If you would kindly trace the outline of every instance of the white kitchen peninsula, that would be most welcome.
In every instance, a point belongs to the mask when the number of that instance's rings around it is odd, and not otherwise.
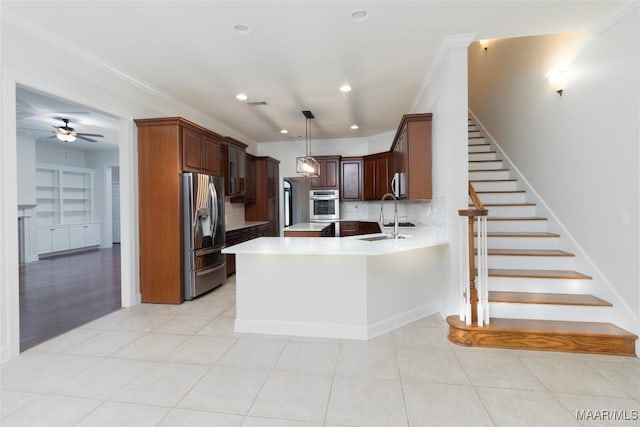
[[[356,339],[368,339],[437,311],[447,264],[443,248],[447,241],[445,233],[440,228],[410,229],[408,238],[369,241],[361,239],[372,236],[357,236],[346,238],[316,237],[263,237],[224,249],[223,253],[236,254],[236,311],[235,330],[239,332]]]

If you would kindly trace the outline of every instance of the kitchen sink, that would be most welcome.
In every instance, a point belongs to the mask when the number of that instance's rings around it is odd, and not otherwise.
[[[394,236],[393,236],[389,234],[386,234],[382,235],[378,235],[369,237],[361,238],[358,240],[369,241],[377,241],[381,240],[394,239]],[[403,239],[407,236],[400,235],[399,234],[398,239]]]

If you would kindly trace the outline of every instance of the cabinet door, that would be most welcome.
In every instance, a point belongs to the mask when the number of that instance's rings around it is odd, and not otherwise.
[[[202,169],[202,135],[189,129],[183,129],[183,136],[182,140],[183,148],[183,169],[197,172]]]
[[[52,252],[52,235],[53,227],[38,227],[36,232],[37,248],[37,254]]]
[[[256,161],[255,157],[249,154],[246,154],[246,171],[245,169],[246,177],[245,199],[245,204],[251,204],[255,203],[256,195]]]
[[[390,173],[389,169],[390,165],[390,160],[389,156],[385,156],[381,157],[376,160],[376,199],[381,199],[384,194],[391,191],[390,180]]]
[[[366,158],[364,161],[364,171],[363,175],[364,177],[363,194],[364,200],[373,200],[377,199],[376,180],[377,179],[376,168],[377,162],[375,158]]]
[[[203,165],[203,170],[207,173],[217,176],[222,176],[221,164],[222,162],[222,148],[220,143],[211,137],[205,136],[202,137],[203,151],[203,156],[204,160]]]
[[[341,169],[341,177],[340,196],[342,200],[362,200],[362,193],[363,163],[362,159],[344,160],[340,161]]]
[[[69,227],[69,248],[71,249],[83,247],[85,246],[85,225],[75,225]]]
[[[69,227],[54,227],[52,233],[52,249],[55,253],[55,251],[60,251],[69,249],[70,245],[69,236]]]
[[[331,159],[326,159],[324,163],[324,169],[325,175],[324,184],[326,188],[330,188],[339,189],[339,158],[333,158]]]
[[[100,244],[100,224],[87,224],[83,226],[85,231],[85,242],[86,246],[92,246]]]

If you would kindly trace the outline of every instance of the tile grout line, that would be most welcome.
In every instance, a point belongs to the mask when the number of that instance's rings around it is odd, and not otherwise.
[[[338,361],[343,347],[343,343],[340,338],[338,341],[338,348],[331,378],[331,384],[328,397],[324,416],[322,422],[322,426],[326,425],[326,420],[328,415],[329,407],[331,401],[331,397],[333,392]]]

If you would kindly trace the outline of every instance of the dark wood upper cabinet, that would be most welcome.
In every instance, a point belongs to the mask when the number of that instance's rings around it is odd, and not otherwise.
[[[245,219],[248,221],[268,221],[268,236],[279,236],[279,161],[270,157],[255,157],[255,203],[245,205]]]
[[[247,145],[231,137],[225,137],[226,147],[226,160],[225,185],[226,195],[235,198],[241,198],[245,196],[246,188],[246,151]]]
[[[202,172],[221,176],[222,138],[217,134],[179,117],[135,120],[138,130],[138,191],[140,274],[140,290],[142,302],[180,304],[183,300],[183,271],[182,236],[181,171]]]
[[[363,161],[362,157],[345,157],[340,160],[340,197],[342,200],[353,201],[363,200]]]
[[[245,168],[246,181],[245,188],[244,202],[246,205],[255,203],[256,199],[256,157],[246,152],[245,159],[246,163]]]
[[[391,187],[390,183],[391,179],[391,167],[392,155],[388,152],[365,156],[363,162],[364,166],[363,181],[364,179],[363,192],[364,200],[380,200],[384,194],[391,191]]]
[[[393,172],[403,173],[406,179],[406,199],[415,200],[432,199],[432,154],[431,150],[432,124],[432,114],[427,112],[422,114],[408,114],[404,115],[396,133],[391,150],[393,154]]]
[[[339,179],[340,175],[340,156],[316,156],[315,158],[318,162],[320,166],[320,176],[311,178],[311,189],[339,189],[340,181]]]
[[[223,176],[222,170],[223,148],[222,137],[212,132],[205,129],[187,127],[192,123],[182,120],[181,130],[182,134],[182,168],[184,171],[197,172],[201,172],[217,176]]]

